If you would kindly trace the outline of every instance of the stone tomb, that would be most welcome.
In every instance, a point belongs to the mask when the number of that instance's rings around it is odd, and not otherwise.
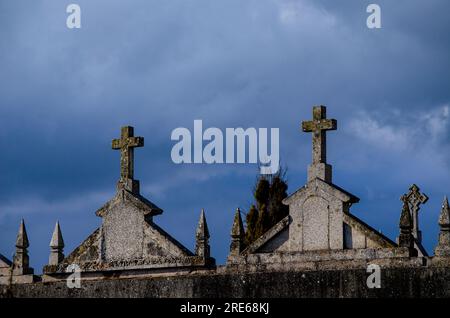
[[[113,140],[112,147],[121,151],[121,175],[115,196],[96,212],[96,215],[102,218],[102,226],[96,230],[79,246],[65,258],[60,261],[44,267],[45,280],[64,276],[68,266],[73,264],[79,266],[85,277],[94,277],[106,275],[107,272],[115,272],[120,276],[121,271],[128,270],[126,275],[135,275],[151,272],[166,272],[189,271],[196,269],[207,268],[215,264],[214,259],[210,257],[209,246],[209,234],[204,211],[202,211],[196,236],[197,242],[196,255],[190,251],[161,228],[154,222],[153,218],[163,213],[162,209],[140,195],[139,181],[134,179],[134,148],[144,146],[144,139],[140,137],[134,137],[133,127],[123,127],[120,139]],[[58,244],[56,242],[52,248],[57,253]]]
[[[228,260],[228,265],[278,263],[319,261],[322,260],[365,259],[403,257],[409,257],[416,253],[413,248],[401,246],[368,225],[350,213],[350,208],[360,200],[355,196],[332,183],[332,166],[326,162],[326,130],[337,130],[337,120],[326,118],[326,108],[322,106],[313,107],[313,120],[302,122],[302,130],[313,134],[312,163],[308,168],[307,183],[284,200],[284,204],[289,205],[289,215],[251,244],[245,248],[240,244],[241,250],[236,250],[236,235]],[[236,233],[237,224],[231,232]]]

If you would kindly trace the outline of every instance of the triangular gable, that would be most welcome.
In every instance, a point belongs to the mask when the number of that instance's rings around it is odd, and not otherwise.
[[[299,189],[283,200],[283,204],[289,205],[295,198],[301,196],[308,188],[315,187],[323,189],[327,193],[332,195],[343,202],[350,203],[355,203],[359,202],[359,198],[352,194],[333,184],[328,183],[320,179],[317,178],[307,183],[305,186],[304,186]]]
[[[378,244],[383,247],[390,248],[398,247],[396,243],[384,235],[367,224],[352,214],[346,213],[344,216],[343,221],[352,227],[362,232],[370,239]]]
[[[62,261],[64,263],[70,264],[74,263],[99,261],[99,248],[100,232],[100,228],[98,228],[90,235]]]
[[[100,228],[98,228],[85,240],[74,250],[64,259],[63,263],[92,262],[100,260],[99,248],[100,234]],[[169,250],[179,252],[176,254],[181,254],[187,256],[193,256],[194,254],[174,238],[157,225],[152,222],[148,224],[149,230],[154,234],[158,236],[158,241],[164,241],[165,245],[169,245]]]
[[[86,268],[84,264],[93,264],[101,262],[100,250],[101,228],[98,228],[64,259],[58,269],[64,271],[64,267],[70,264],[79,264],[82,268]],[[182,256],[195,256],[195,255],[156,224],[152,222],[148,224],[148,230],[150,230],[153,235],[157,235],[160,242],[164,242],[165,248],[163,249],[167,249],[167,256],[173,257]],[[54,272],[58,267],[53,268],[52,266],[44,266],[44,272]],[[151,255],[146,255],[145,258],[152,257]],[[159,255],[152,255],[157,257],[162,257]]]
[[[290,223],[290,216],[288,215],[257,239],[251,244],[242,251],[242,254],[251,254],[256,252],[262,247],[274,238],[285,229],[287,229]]]
[[[344,214],[344,222],[362,232],[371,240],[375,242],[381,246],[379,247],[392,248],[397,247],[397,244],[389,238],[381,233],[377,231],[367,224],[355,216],[350,214]],[[287,216],[270,229],[260,237],[247,247],[246,247],[242,253],[244,255],[256,253],[262,248],[276,237],[284,230],[288,228],[290,224],[290,218],[291,217]]]
[[[151,222],[150,224],[149,222],[149,227],[154,230],[153,233],[157,233],[159,242],[164,240],[165,244],[169,244],[169,249],[172,250],[174,249],[179,251],[182,254],[186,256],[192,256],[194,255],[190,250],[185,247],[179,242],[155,223]]]

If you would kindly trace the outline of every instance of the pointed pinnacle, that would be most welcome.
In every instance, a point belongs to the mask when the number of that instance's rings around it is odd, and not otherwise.
[[[412,229],[412,220],[410,211],[408,203],[405,201],[404,200],[403,205],[400,220],[400,228],[403,229]]]
[[[439,225],[442,226],[450,226],[450,210],[448,200],[446,196],[445,195],[444,200],[442,206],[440,215],[439,220]]]
[[[64,248],[64,242],[61,231],[59,223],[60,222],[56,222],[56,223],[52,236],[50,244],[50,247],[55,248]]]
[[[202,209],[201,212],[196,233],[196,238],[199,239],[206,239],[210,237],[208,228],[205,215],[204,209]]]
[[[19,227],[19,230],[16,241],[16,247],[19,248],[25,249],[29,247],[29,241],[27,235],[25,224],[23,218]]]
[[[241,213],[239,208],[237,208],[236,211],[232,228],[231,235],[233,237],[242,237],[244,234],[243,221],[242,223]]]

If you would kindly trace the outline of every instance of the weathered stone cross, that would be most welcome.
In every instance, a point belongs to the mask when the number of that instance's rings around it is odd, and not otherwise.
[[[313,132],[313,165],[320,163],[326,163],[326,130],[337,130],[337,121],[334,119],[326,119],[326,106],[314,106],[313,109],[313,120],[309,121],[302,121],[302,130],[305,132]]]
[[[305,132],[313,132],[312,163],[308,167],[308,182],[317,178],[329,183],[332,183],[332,166],[326,163],[326,130],[337,130],[337,123],[335,119],[326,119],[326,106],[313,106],[313,120],[309,121],[302,121],[302,130]]]
[[[418,213],[420,209],[420,205],[427,202],[428,198],[425,194],[421,193],[419,188],[417,185],[413,184],[409,189],[408,193],[401,196],[401,200],[409,205],[411,211],[413,222],[413,236],[417,239],[419,243],[422,241],[421,232],[419,229]]]
[[[129,126],[121,127],[121,139],[114,139],[112,142],[112,148],[121,151],[121,177],[120,182],[126,184],[130,180],[134,180],[134,147],[144,147],[144,137],[134,137],[134,128]]]

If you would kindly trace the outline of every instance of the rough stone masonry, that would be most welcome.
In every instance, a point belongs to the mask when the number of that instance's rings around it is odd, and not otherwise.
[[[447,198],[444,199],[438,222],[440,227],[438,244],[432,257],[423,247],[419,221],[420,206],[429,199],[414,183],[407,193],[401,196],[402,207],[399,211],[399,235],[394,241],[374,229],[351,213],[351,207],[360,200],[332,182],[332,166],[326,162],[326,132],[337,129],[337,120],[327,118],[325,106],[313,107],[313,119],[302,123],[302,131],[312,133],[312,162],[309,166],[307,182],[283,201],[289,208],[289,215],[247,247],[244,242],[245,229],[240,210],[236,209],[231,234],[229,256],[225,265],[217,266],[210,250],[209,242],[210,234],[207,224],[205,211],[201,211],[196,237],[195,252],[191,251],[157,225],[154,218],[163,213],[161,209],[140,194],[139,180],[134,179],[134,148],[144,146],[144,137],[135,137],[133,127],[123,127],[120,138],[113,141],[112,148],[121,151],[121,172],[115,196],[95,213],[102,219],[102,224],[74,250],[65,257],[63,236],[58,222],[51,238],[49,262],[43,269],[43,275],[35,275],[30,265],[28,253],[29,242],[24,220],[20,225],[16,241],[16,252],[12,262],[0,254],[0,297],[267,297],[450,297],[450,210]],[[367,268],[371,263],[380,266],[381,288],[371,288],[366,282],[368,277]],[[74,274],[69,270],[79,268],[79,289],[66,283]]]

